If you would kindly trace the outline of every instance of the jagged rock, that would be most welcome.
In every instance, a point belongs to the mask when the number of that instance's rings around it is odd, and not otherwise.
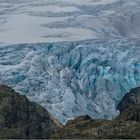
[[[128,108],[133,106],[134,105],[140,104],[140,87],[138,87],[133,89],[123,97],[122,101],[118,104],[117,109],[121,111],[119,112],[122,113],[125,109],[129,109]]]
[[[46,109],[37,104],[29,101],[26,97],[26,96],[19,95],[19,94],[10,88],[6,86],[0,86],[0,137],[1,139],[8,138],[12,139],[21,138],[48,138],[51,136],[49,135],[55,132],[61,125],[51,116],[49,112],[45,110]]]
[[[127,121],[136,121],[140,123],[140,103],[139,105],[135,105],[131,107],[129,107],[129,108],[124,110],[116,119]]]
[[[139,123],[135,121],[114,120],[111,121],[107,120],[96,120],[92,119],[82,120],[79,118],[78,118],[75,120],[70,122],[64,127],[60,130],[51,136],[52,138],[67,139],[81,139],[79,138],[87,139],[85,138],[91,139],[89,138],[96,139],[100,139],[98,138],[105,139],[113,139],[134,138],[140,138],[140,132],[139,134],[140,127],[140,123]]]
[[[127,120],[131,120],[140,122],[140,87],[138,87],[131,90],[131,91],[124,96],[122,100],[119,104],[117,108],[118,109],[119,109],[121,114],[117,117],[118,119]]]
[[[112,121],[106,120],[102,120],[86,119],[81,120],[81,118],[77,118],[76,120],[71,121],[67,124],[60,130],[54,134],[53,133],[52,138],[67,139],[81,139],[79,138],[86,139],[91,139],[89,138],[96,139],[108,139],[133,138],[140,138],[140,132],[139,134],[140,127],[140,123],[138,123],[134,121],[113,120]]]
[[[111,121],[107,120],[102,120],[98,119],[98,120],[93,119],[87,115],[88,116],[82,116],[77,118],[73,120],[68,121],[64,127],[59,123],[41,106],[31,102],[24,96],[20,95],[10,88],[6,86],[0,86],[0,138],[58,138],[86,138],[110,138],[108,139],[117,138],[115,139],[124,138],[140,138],[140,132],[139,134],[140,126],[140,115],[139,92],[139,88],[134,89],[126,96],[128,100],[127,101],[127,105],[125,109],[121,113],[118,117]],[[137,101],[131,103],[128,97],[133,93]],[[126,100],[125,97],[122,100],[122,102]]]

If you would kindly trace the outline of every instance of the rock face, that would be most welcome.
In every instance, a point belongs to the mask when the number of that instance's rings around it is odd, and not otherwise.
[[[117,109],[121,110],[120,111],[121,114],[125,109],[132,107],[133,105],[137,105],[140,104],[140,87],[138,87],[133,89],[123,97],[122,101],[118,104]]]
[[[0,86],[0,139],[8,138],[12,139],[21,138],[59,138],[68,138],[72,139],[81,138],[95,138],[93,139],[102,138],[114,139],[127,138],[140,138],[140,132],[139,134],[140,126],[140,101],[139,103],[140,88],[136,88],[130,91],[130,93],[126,94],[119,105],[118,104],[118,109],[122,108],[121,109],[121,114],[112,121],[106,120],[97,119],[95,120],[88,116],[81,116],[73,120],[69,120],[63,128],[62,125],[55,120],[44,108],[37,104],[29,101],[25,96],[20,95],[10,88],[6,86]],[[132,99],[134,99],[132,103]]]
[[[29,101],[26,97],[27,96],[22,96],[20,95],[10,88],[6,86],[0,86],[0,138],[8,138],[12,139],[19,138],[49,138],[51,134],[61,126],[49,113],[49,112],[44,109],[44,108],[37,104]]]
[[[135,121],[114,120],[113,121],[105,120],[101,120],[85,119],[85,117],[84,115],[82,120],[81,121],[81,117],[76,119],[76,120],[69,122],[63,129],[52,135],[52,138],[69,139],[73,139],[71,138],[78,139],[82,138],[84,139],[88,138],[88,139],[92,138],[93,139],[113,139],[134,138],[140,138],[139,129],[140,131],[140,123],[139,123]]]
[[[134,120],[140,122],[140,87],[138,87],[131,90],[131,91],[124,96],[122,100],[119,104],[117,108],[118,109],[119,109],[121,114],[120,115],[118,118],[125,120]]]
[[[106,120],[94,120],[90,118],[89,119],[85,119],[88,117],[83,116],[81,120],[81,117],[67,123],[65,127],[60,130],[56,133],[52,135],[52,138],[73,139],[71,138],[77,139],[84,138],[84,139],[88,138],[97,139],[101,138],[102,139],[117,139],[122,138],[120,139],[127,138],[140,138],[140,132],[139,134],[140,127],[140,123],[139,123],[135,121],[128,120],[126,121],[122,119],[117,119],[112,121]]]
[[[106,120],[95,120],[87,116],[82,116],[74,120],[67,122],[67,124],[60,130],[56,133],[52,135],[52,138],[92,138],[96,139],[99,138],[106,139],[104,138],[110,139],[114,138],[112,139],[135,138],[140,138],[140,132],[139,134],[140,126],[140,99],[139,101],[140,93],[140,88],[135,88],[130,91],[130,93],[126,94],[119,105],[118,104],[118,109],[120,109],[121,113],[120,115],[113,120],[112,121]]]
[[[127,109],[125,109],[125,111],[120,114],[117,118],[118,119],[128,121],[128,120],[135,121],[139,122],[140,124],[140,104],[138,105],[136,105]]]

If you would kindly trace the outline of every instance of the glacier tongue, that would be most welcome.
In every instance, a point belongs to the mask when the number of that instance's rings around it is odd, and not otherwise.
[[[45,43],[1,46],[0,49],[0,84],[6,84],[13,87],[15,90],[19,91],[23,94],[27,95],[29,99],[37,102],[45,107],[57,118],[63,123],[69,119],[78,116],[87,114],[94,118],[103,118],[110,119],[114,117],[119,113],[116,109],[117,105],[127,91],[136,86],[140,86],[140,41],[137,39],[126,39],[99,39],[74,42]]]

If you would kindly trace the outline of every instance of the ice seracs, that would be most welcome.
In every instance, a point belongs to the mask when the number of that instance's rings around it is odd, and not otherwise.
[[[140,10],[140,0],[52,0],[5,0],[0,0],[0,80],[0,84],[5,84],[11,86],[16,90],[23,94],[27,95],[29,99],[37,102],[45,107],[63,123],[72,118],[82,115],[88,115],[94,118],[103,118],[110,119],[115,117],[119,112],[115,109],[122,98],[130,89],[140,85]],[[40,43],[42,42],[51,42],[49,43]]]
[[[0,48],[0,84],[6,84],[13,87],[15,90],[19,91],[23,94],[27,95],[29,99],[37,102],[45,107],[57,118],[64,123],[69,119],[77,116],[84,115],[88,115],[94,118],[103,118],[110,119],[114,117],[119,113],[116,109],[116,107],[124,95],[126,93],[132,88],[140,85],[140,43],[139,39],[126,39],[99,39],[76,42],[45,43],[2,46]]]

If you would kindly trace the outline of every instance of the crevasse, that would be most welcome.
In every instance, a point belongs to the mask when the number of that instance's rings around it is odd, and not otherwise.
[[[72,118],[81,115],[89,115],[94,118],[100,118],[111,119],[119,113],[116,109],[117,104],[119,103],[122,98],[130,89],[140,85],[140,41],[137,39],[126,39],[99,39],[82,41],[72,42],[46,43],[31,44],[9,45],[0,47],[0,84],[4,84],[8,85],[12,87],[17,91],[19,91],[23,94],[27,95],[30,100],[35,101],[42,105],[46,108],[58,119],[63,123]]]

